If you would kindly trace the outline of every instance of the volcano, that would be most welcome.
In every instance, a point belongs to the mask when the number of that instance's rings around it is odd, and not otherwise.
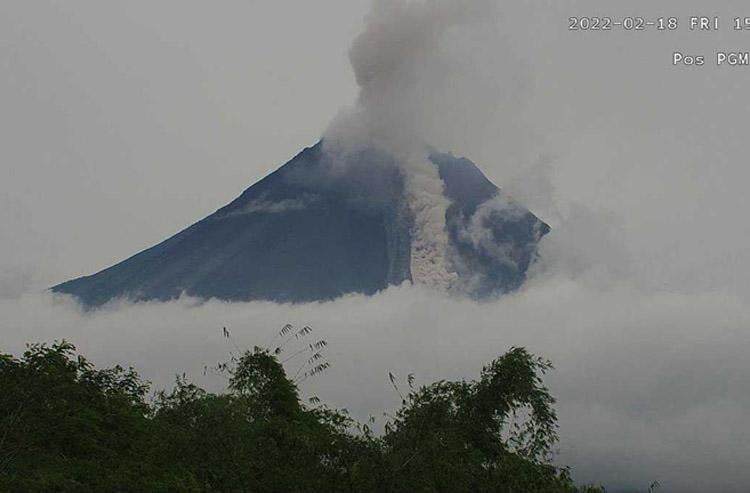
[[[306,302],[330,300],[349,293],[373,294],[390,286],[411,281],[411,254],[414,220],[404,195],[405,180],[402,168],[387,154],[365,149],[350,156],[343,165],[326,153],[322,141],[304,151],[247,190],[229,204],[168,239],[98,273],[53,286],[52,291],[75,296],[85,307],[96,307],[120,298],[132,301],[169,300],[185,295],[199,298],[238,301],[263,300],[278,302]],[[501,192],[470,160],[431,151],[428,161],[437,168],[450,204],[445,214],[445,228],[450,240],[449,255],[457,280],[450,289],[477,298],[499,295],[517,289],[526,279],[527,269],[537,255],[538,242],[550,229],[545,223]]]

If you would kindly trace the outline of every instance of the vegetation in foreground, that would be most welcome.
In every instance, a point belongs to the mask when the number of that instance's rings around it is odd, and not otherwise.
[[[301,402],[297,387],[298,376],[289,377],[278,357],[282,349],[246,351],[217,369],[226,373],[230,382],[225,393],[211,394],[179,377],[172,392],[161,392],[148,400],[148,387],[131,368],[96,369],[69,344],[62,342],[51,345],[32,344],[20,358],[0,354],[0,491],[109,492],[149,491],[224,492],[602,492],[600,488],[574,486],[567,469],[551,465],[551,451],[557,439],[554,401],[540,378],[552,366],[521,348],[515,348],[484,367],[476,381],[442,381],[414,389],[411,377],[399,411],[388,419],[382,434],[374,434],[368,424],[358,424],[343,411],[329,409],[315,399],[309,405]],[[312,346],[307,375],[325,368],[325,364],[316,364],[316,348]]]

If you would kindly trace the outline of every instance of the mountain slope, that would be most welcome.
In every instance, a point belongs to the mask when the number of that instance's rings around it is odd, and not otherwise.
[[[280,302],[300,302],[331,299],[352,292],[369,294],[410,279],[411,214],[404,200],[404,181],[398,167],[389,158],[372,151],[362,151],[343,170],[336,167],[323,151],[320,142],[251,187],[231,203],[165,241],[97,274],[69,281],[52,288],[56,292],[72,294],[88,307],[99,306],[115,298],[169,300],[184,293],[195,297],[242,301],[269,300]],[[502,194],[470,161],[436,153],[431,158],[445,184],[445,194],[453,203],[446,215],[446,225],[454,245],[456,267],[466,291],[481,296],[517,288],[523,281],[526,269],[536,251],[537,240],[550,229],[524,208],[520,213],[478,216],[484,206]],[[473,237],[479,227],[481,237],[496,235],[498,243],[515,256],[499,260]]]

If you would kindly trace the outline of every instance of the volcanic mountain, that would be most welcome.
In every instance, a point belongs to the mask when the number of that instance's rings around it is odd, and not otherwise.
[[[345,164],[335,162],[318,142],[245,191],[232,202],[174,236],[103,271],[57,285],[52,291],[74,295],[85,307],[96,307],[115,299],[142,300],[170,300],[184,295],[233,301],[266,300],[278,302],[303,302],[329,300],[348,293],[372,294],[391,285],[411,281],[411,256],[414,217],[405,198],[405,174],[392,157],[367,149],[350,156]],[[469,160],[435,152],[428,156],[444,185],[444,196],[451,202],[445,214],[445,229],[450,240],[449,257],[457,278],[452,289],[480,299],[514,290],[524,282],[527,269],[536,256],[539,239],[550,230],[548,226],[504,194]]]

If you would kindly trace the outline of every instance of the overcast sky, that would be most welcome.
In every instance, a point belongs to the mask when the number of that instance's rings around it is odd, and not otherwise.
[[[447,302],[418,289],[397,288],[369,300],[355,297],[330,304],[291,308],[262,304],[214,304],[192,309],[187,302],[121,309],[83,316],[73,306],[36,294],[49,285],[99,270],[156,243],[220,207],[321,136],[340,109],[353,102],[358,92],[347,53],[369,9],[368,0],[106,1],[3,0],[0,4],[0,328],[0,350],[18,351],[24,341],[68,336],[102,363],[133,362],[160,385],[182,370],[196,373],[225,349],[206,327],[228,323],[242,344],[252,345],[288,320],[315,324],[332,342],[335,371],[315,389],[322,398],[363,413],[394,404],[384,377],[388,368],[421,372],[424,378],[471,377],[488,358],[512,345],[527,345],[558,363],[552,391],[560,398],[562,431],[561,460],[572,465],[581,478],[629,488],[660,479],[668,491],[744,491],[750,481],[747,426],[750,365],[742,360],[750,349],[750,223],[748,219],[748,129],[750,68],[714,67],[716,51],[750,50],[750,32],[733,32],[732,18],[749,14],[745,1],[662,1],[544,0],[503,2],[497,37],[466,62],[490,81],[479,94],[464,94],[467,104],[481,103],[482,115],[432,145],[473,159],[497,185],[504,187],[554,227],[543,247],[545,267],[523,292],[497,303]],[[679,17],[679,32],[569,32],[567,26],[572,15]],[[721,33],[690,32],[686,25],[689,15],[722,15]],[[706,68],[672,67],[673,51],[707,56]],[[339,320],[345,309],[357,322]]]
[[[361,29],[369,6],[366,0],[211,2],[8,1],[0,4],[0,108],[0,132],[2,273],[42,286],[101,269],[164,238],[213,211],[321,136],[338,109],[354,100],[357,91],[347,57],[350,42]],[[496,56],[480,59],[504,85],[498,85],[495,118],[469,130],[477,138],[461,140],[449,150],[473,158],[495,183],[515,190],[543,218],[577,203],[616,216],[626,248],[644,260],[637,262],[652,283],[679,289],[699,285],[743,287],[748,274],[749,228],[740,221],[748,176],[745,119],[750,101],[745,95],[750,69],[683,69],[670,66],[672,51],[712,53],[749,46],[748,35],[730,30],[731,18],[742,13],[742,1],[713,3],[711,13],[689,7],[703,2],[538,1],[505,3]],[[678,16],[685,23],[688,15],[721,14],[727,24],[721,33],[673,32],[571,32],[566,29],[569,15]],[[528,170],[545,162],[549,170]],[[549,190],[537,191],[543,178]]]

